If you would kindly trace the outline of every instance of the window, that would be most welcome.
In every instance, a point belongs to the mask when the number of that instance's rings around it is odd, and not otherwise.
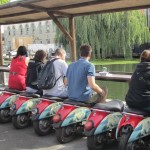
[[[31,25],[32,33],[35,33],[35,24],[33,22]]]
[[[15,26],[11,27],[13,28],[13,34],[15,37],[16,33],[16,29]]]
[[[50,22],[48,21],[47,20],[45,24],[46,26],[46,32],[50,32]]]
[[[42,34],[42,23],[40,21],[38,26],[39,30],[39,33]]]
[[[29,32],[29,24],[27,24],[25,25],[26,29],[26,33],[28,36]]]
[[[20,35],[23,35],[23,28],[22,24],[18,27],[20,27]]]
[[[10,28],[10,27],[7,28],[8,32],[9,37],[11,35]]]

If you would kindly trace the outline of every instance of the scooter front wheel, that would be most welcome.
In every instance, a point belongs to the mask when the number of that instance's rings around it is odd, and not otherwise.
[[[30,120],[28,116],[28,114],[21,114],[19,115],[13,116],[12,119],[13,126],[17,129],[21,129],[27,127],[29,124]]]
[[[127,150],[149,150],[150,148],[149,143],[146,143],[146,142],[142,140],[137,140],[139,141],[131,142],[127,145]]]
[[[9,113],[10,113],[10,109],[8,108],[9,109],[4,109],[0,110],[0,122],[2,123],[6,123],[11,121],[11,117]]]
[[[52,126],[50,124],[50,119],[45,119],[41,120],[35,121],[34,120],[33,125],[35,133],[41,136],[44,136],[50,134],[53,130]]]
[[[103,143],[103,141],[101,141],[105,139],[105,137],[101,136],[102,135],[96,136],[92,135],[94,136],[87,137],[87,146],[89,150],[103,150],[106,143]]]
[[[56,135],[58,142],[63,144],[66,143],[70,142],[71,141],[75,138],[76,134],[74,130],[73,132],[73,127],[71,126],[65,126],[67,127],[57,128],[56,131]]]
[[[131,132],[126,132],[128,133],[123,133],[120,137],[119,143],[119,147],[118,150],[126,150],[127,149],[127,145],[129,138],[131,134]]]

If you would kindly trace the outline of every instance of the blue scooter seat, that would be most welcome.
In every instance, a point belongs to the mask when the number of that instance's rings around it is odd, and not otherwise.
[[[137,108],[133,108],[126,106],[125,107],[123,112],[135,114],[140,115],[146,116],[150,116],[150,113],[146,111],[142,110],[140,110]]]
[[[119,111],[123,111],[124,107],[124,105],[122,101],[120,100],[114,100],[104,103],[100,103],[94,104],[96,105],[92,108],[97,109],[98,109],[110,111],[115,111],[115,112]]]
[[[90,107],[94,106],[95,103],[87,103],[73,100],[66,100],[65,99],[64,104],[69,104],[83,107]]]

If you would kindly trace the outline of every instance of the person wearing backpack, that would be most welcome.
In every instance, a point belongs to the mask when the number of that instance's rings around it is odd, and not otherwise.
[[[26,88],[26,92],[31,93],[35,93],[41,95],[42,95],[43,91],[38,88],[37,81],[38,75],[41,70],[43,67],[46,60],[47,55],[45,51],[43,50],[38,50],[35,54],[34,59],[31,59],[28,65],[27,71],[26,86],[27,86]]]
[[[56,97],[67,97],[68,95],[66,87],[64,83],[64,78],[65,78],[68,66],[66,62],[65,61],[66,53],[64,49],[60,48],[56,49],[54,57],[49,61],[46,64],[42,70],[40,75],[39,78],[38,86],[41,88],[43,87],[43,95],[55,96]]]

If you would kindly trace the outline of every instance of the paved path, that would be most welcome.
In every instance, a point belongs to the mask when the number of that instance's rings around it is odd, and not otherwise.
[[[35,134],[33,129],[32,126],[29,127],[25,129],[19,130],[14,129],[13,125],[10,123],[6,124],[0,124],[0,150],[87,150],[86,143],[86,139],[85,137],[76,139],[75,141],[63,145],[58,143],[57,141],[54,133],[50,135],[43,137],[38,136]],[[114,148],[110,148],[106,150],[115,150]]]

